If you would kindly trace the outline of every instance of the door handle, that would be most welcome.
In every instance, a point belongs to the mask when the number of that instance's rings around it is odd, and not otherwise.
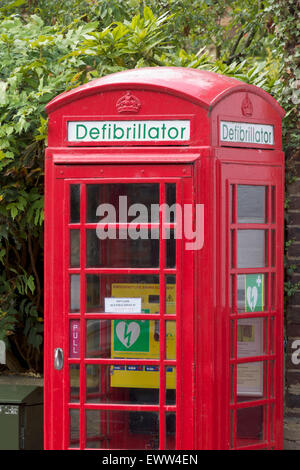
[[[54,351],[54,368],[57,370],[61,370],[63,367],[63,350],[60,348],[56,348]]]

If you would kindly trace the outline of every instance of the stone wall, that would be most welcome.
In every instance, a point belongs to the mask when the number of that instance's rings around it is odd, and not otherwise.
[[[300,340],[300,288],[294,295],[289,298],[285,319],[286,339],[287,338],[285,360],[285,406],[284,429],[284,449],[296,449],[300,450],[300,365],[296,364],[292,357],[292,353],[298,350],[291,346],[295,346],[294,340]],[[294,240],[288,249],[287,258],[287,266],[295,265],[294,273],[290,273],[287,279],[295,283],[300,282],[300,161],[295,164],[296,170],[296,180],[288,186],[287,196],[289,200],[286,240]],[[300,360],[300,353],[296,358]]]

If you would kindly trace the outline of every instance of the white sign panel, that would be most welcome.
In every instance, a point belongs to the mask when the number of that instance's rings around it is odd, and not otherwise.
[[[105,313],[141,313],[141,309],[142,305],[141,298],[105,298]]]
[[[263,364],[262,360],[257,362],[253,362],[238,364],[237,369],[237,396],[252,396],[263,397]]]
[[[263,333],[264,323],[262,318],[247,318],[249,319],[238,320],[237,331],[237,358],[259,356],[263,354]],[[241,396],[246,395],[259,397],[263,395],[263,361],[256,361],[237,365],[237,394]]]
[[[263,318],[249,318],[247,319],[242,319],[238,320],[238,324],[237,351],[237,357],[239,358],[253,356],[258,356],[263,354]]]
[[[220,142],[233,143],[249,144],[260,145],[274,145],[274,129],[273,125],[256,124],[250,123],[240,122],[220,121]]]
[[[67,140],[70,142],[127,142],[153,142],[157,141],[172,142],[188,141],[190,138],[190,120],[153,120],[127,121],[124,120],[120,121],[68,121],[67,132]]]

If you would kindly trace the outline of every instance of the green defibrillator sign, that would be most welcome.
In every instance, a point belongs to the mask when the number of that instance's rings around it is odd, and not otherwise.
[[[263,311],[264,307],[264,274],[245,274],[245,312],[254,312]]]
[[[114,338],[113,343],[115,352],[149,352],[149,321],[147,320],[135,321],[137,320],[114,320]]]

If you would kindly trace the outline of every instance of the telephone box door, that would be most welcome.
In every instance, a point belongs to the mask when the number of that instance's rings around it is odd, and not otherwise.
[[[48,249],[52,251],[51,264],[46,263],[46,272],[50,283],[47,287],[46,298],[52,315],[46,326],[46,348],[52,352],[46,360],[46,449],[193,449],[193,251],[186,247],[187,226],[192,223],[193,198],[192,165],[109,165],[71,166],[57,165],[54,170],[54,183],[47,203],[53,217],[47,228]]]

